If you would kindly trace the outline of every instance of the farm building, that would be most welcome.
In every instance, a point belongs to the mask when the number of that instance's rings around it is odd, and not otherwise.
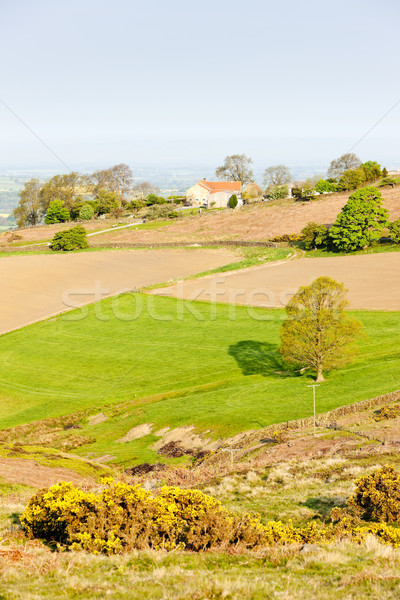
[[[241,195],[242,183],[235,181],[223,181],[216,182],[203,179],[187,190],[186,195],[187,201],[193,204],[207,205],[207,208],[216,208],[227,207],[229,199],[233,194],[236,194],[238,198],[239,204],[242,204]]]

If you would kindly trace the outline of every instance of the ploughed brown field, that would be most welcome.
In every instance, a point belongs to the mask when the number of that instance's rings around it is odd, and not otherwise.
[[[91,303],[98,299],[117,294],[126,291],[181,277],[185,277],[203,271],[219,267],[237,260],[237,256],[226,250],[197,249],[193,250],[125,250],[69,254],[53,254],[3,257],[0,261],[0,334],[46,318],[72,308]]]
[[[400,310],[400,252],[355,255],[340,257],[306,258],[270,263],[234,273],[222,273],[152,291],[154,294],[184,298],[240,304],[265,307],[283,307],[300,286],[307,285],[320,276],[329,276],[336,280],[345,284],[349,291],[348,298],[352,309]]]

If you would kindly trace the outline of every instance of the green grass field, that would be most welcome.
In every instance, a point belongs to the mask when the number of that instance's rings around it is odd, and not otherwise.
[[[351,252],[337,252],[329,250],[323,249],[317,249],[305,251],[305,256],[308,258],[333,257],[340,257],[354,255],[359,255],[381,253],[396,252],[400,252],[400,244],[388,243],[384,243],[380,244],[375,244],[369,248],[362,250],[355,251]]]
[[[310,415],[312,410],[311,391],[307,388],[311,375],[295,376],[277,374],[281,367],[277,350],[283,311],[218,305],[214,308],[205,303],[182,302],[168,298],[129,294],[109,300],[0,336],[0,428],[6,428],[49,417],[68,414],[85,409],[95,412],[103,408],[109,420],[95,426],[88,426],[81,431],[97,438],[93,444],[79,448],[78,452],[111,453],[120,463],[159,459],[149,447],[155,439],[153,435],[128,443],[114,442],[137,424],[152,423],[155,429],[167,426],[195,425],[200,431],[211,430],[212,436],[228,436],[241,431]],[[400,313],[358,312],[368,335],[360,344],[360,354],[354,363],[330,375],[327,381],[318,390],[318,411],[322,412],[400,388],[400,351],[398,343],[400,328]]]

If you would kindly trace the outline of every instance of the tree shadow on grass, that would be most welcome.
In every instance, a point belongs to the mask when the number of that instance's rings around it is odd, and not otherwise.
[[[234,357],[244,376],[259,374],[264,376],[287,377],[298,376],[298,371],[290,371],[284,363],[279,353],[277,345],[266,342],[260,342],[252,340],[244,340],[230,346],[228,354]]]

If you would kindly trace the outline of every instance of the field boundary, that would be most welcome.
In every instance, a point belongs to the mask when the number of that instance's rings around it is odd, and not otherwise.
[[[394,402],[400,399],[400,390],[396,390],[370,399],[360,401],[347,405],[342,406],[323,413],[316,414],[316,423],[318,427],[325,427],[332,426],[335,418],[354,413],[361,412],[369,409],[386,405]],[[312,414],[311,416],[299,419],[284,421],[270,425],[262,429],[263,432],[273,431],[283,426],[287,429],[299,429],[313,426],[314,422],[314,418]]]
[[[159,242],[161,243],[154,242],[150,243],[146,242],[110,242],[90,244],[90,247],[109,248],[152,248],[156,247],[159,248],[196,247],[223,246],[242,247],[240,246],[253,247],[266,247],[275,249],[279,247],[279,243],[268,241],[250,241],[216,240],[210,240],[206,242]]]

